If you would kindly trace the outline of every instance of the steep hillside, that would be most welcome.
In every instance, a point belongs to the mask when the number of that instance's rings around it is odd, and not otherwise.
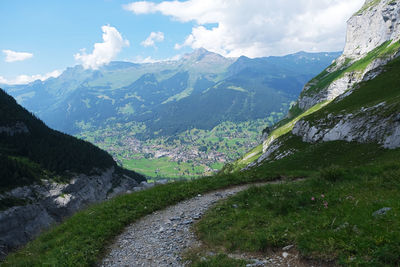
[[[289,135],[298,136],[304,141],[311,144],[336,140],[353,141],[368,143],[378,143],[384,147],[393,149],[400,146],[399,99],[400,90],[399,75],[399,55],[400,45],[399,41],[400,5],[399,1],[367,1],[362,9],[353,16],[348,22],[347,40],[344,52],[333,64],[309,82],[304,88],[297,102],[291,109],[286,119],[277,124],[270,132],[261,146],[254,149],[237,162],[236,169],[241,168],[248,164],[253,166],[262,162],[285,157],[294,153],[298,150],[284,145]]]
[[[102,201],[111,196],[134,189],[141,182],[146,180],[143,176],[119,167],[108,153],[87,142],[51,129],[29,112],[17,104],[13,98],[0,89],[0,228],[1,252],[5,253],[9,249],[20,245],[29,240],[43,229],[71,214],[90,203]]]
[[[60,175],[64,175],[68,179],[66,173],[74,174],[79,173],[90,174],[94,172],[100,172],[113,167],[120,169],[109,154],[89,143],[51,129],[33,115],[16,103],[16,101],[2,90],[0,90],[0,133],[2,138],[0,140],[0,148],[1,156],[6,158],[30,162],[37,164],[42,168]],[[8,188],[12,188],[16,185],[28,185],[30,181],[22,182],[23,177],[14,177],[11,175],[1,175],[5,178],[0,181],[1,190],[3,191]],[[145,180],[140,175],[130,172],[132,178],[136,178],[139,182]],[[0,168],[4,173],[8,168]]]
[[[304,178],[300,182],[265,186],[264,188],[254,188],[216,206],[194,227],[205,246],[188,253],[188,258],[197,266],[212,265],[217,266],[228,260],[231,265],[247,266],[234,255],[258,255],[256,263],[269,264],[274,256],[279,255],[285,264],[328,266],[397,266],[400,261],[400,230],[399,217],[400,165],[398,159],[400,155],[400,1],[384,0],[367,0],[361,10],[348,21],[347,41],[344,53],[329,67],[305,86],[296,104],[291,109],[286,118],[274,126],[263,130],[265,141],[251,150],[239,160],[226,166],[218,177],[279,177],[285,180]]]
[[[259,141],[259,132],[266,126],[280,120],[287,111],[291,102],[296,99],[304,83],[330,64],[340,54],[336,53],[308,53],[302,52],[288,56],[251,59],[244,57],[236,59],[225,58],[217,54],[202,49],[198,49],[176,61],[162,62],[150,64],[136,64],[124,62],[114,62],[95,71],[85,70],[80,66],[67,69],[60,77],[42,82],[38,81],[25,86],[14,86],[7,89],[18,101],[54,128],[80,137],[97,145],[111,153],[113,157],[126,167],[133,169],[153,177],[167,177],[198,176],[212,173],[221,167],[225,162],[234,160]]]

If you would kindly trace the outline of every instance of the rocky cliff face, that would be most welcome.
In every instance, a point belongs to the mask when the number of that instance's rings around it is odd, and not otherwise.
[[[366,143],[370,142],[380,144],[383,148],[394,149],[400,147],[400,101],[397,101],[399,84],[398,73],[400,66],[399,60],[400,50],[400,0],[367,0],[361,10],[349,18],[346,44],[343,54],[329,67],[305,86],[297,102],[298,106],[307,116],[301,115],[277,129],[263,142],[263,153],[257,160],[249,164],[247,168],[260,164],[264,161],[271,161],[280,159],[297,152],[284,144],[289,135],[280,135],[276,132],[288,133],[287,128],[294,135],[301,137],[304,142],[313,143],[340,140]]]
[[[75,177],[68,184],[61,184],[44,180],[40,186],[38,184],[16,188],[0,195],[0,200],[7,199],[24,199],[29,204],[22,206],[16,206],[0,212],[0,258],[4,257],[9,251],[22,245],[37,236],[40,232],[54,224],[60,222],[66,217],[70,216],[77,211],[92,203],[96,203],[107,199],[119,194],[140,190],[150,186],[144,182],[139,185],[135,180],[127,176],[117,175],[113,167],[98,175],[88,176],[82,174]]]
[[[400,38],[400,1],[386,0],[367,0],[361,10],[348,20],[347,39],[343,54],[336,61],[336,65],[327,70],[331,73],[341,70],[344,74],[317,93],[300,97],[299,104],[301,108],[306,109],[323,100],[337,99],[336,103],[349,95],[357,88],[356,84],[374,79],[384,70],[383,66],[400,55],[398,43]],[[303,141],[310,142],[341,140],[363,142],[376,142],[387,148],[395,148],[400,147],[400,131],[399,114],[395,113],[384,116],[378,115],[384,113],[387,104],[383,102],[372,107],[362,107],[350,114],[330,114],[326,117],[317,121],[310,122],[305,119],[298,121],[291,132],[302,137]],[[366,62],[364,68],[352,68],[355,64],[362,65],[358,62]],[[305,87],[306,93],[310,84]],[[396,49],[387,49],[392,46]]]
[[[399,41],[400,37],[400,1],[396,0],[367,0],[361,10],[351,17],[348,21],[346,43],[343,54],[326,70],[326,74],[313,80],[305,86],[299,99],[298,104],[301,109],[305,110],[320,102],[333,99],[350,89],[356,84],[364,80],[371,79],[371,76],[365,76],[372,73],[378,74],[378,68],[399,55],[397,54],[387,54],[383,53],[372,56],[371,60],[364,66],[355,69],[350,66],[364,59],[379,47],[389,41],[393,44]],[[333,76],[340,71],[341,75],[337,75],[329,84],[315,90],[315,87],[322,86],[318,83],[324,79],[329,79],[329,75]]]
[[[359,59],[365,56],[369,52],[385,42],[389,40],[399,40],[400,36],[400,2],[396,0],[367,0],[361,10],[351,17],[348,22],[346,43],[342,57],[349,58]]]
[[[375,106],[367,108],[363,108],[354,113],[334,115],[330,115],[315,122],[311,123],[306,120],[300,120],[294,127],[292,131],[293,135],[301,136],[304,142],[314,143],[321,141],[325,142],[330,141],[342,140],[350,142],[350,141],[354,141],[362,143],[373,142],[381,144],[383,147],[391,149],[400,147],[400,113],[395,113],[385,117],[379,116],[380,110],[385,107],[385,103],[381,103]]]

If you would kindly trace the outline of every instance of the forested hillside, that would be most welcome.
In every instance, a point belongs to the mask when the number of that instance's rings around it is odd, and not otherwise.
[[[13,187],[29,184],[35,181],[39,183],[41,178],[57,178],[66,181],[74,174],[85,173],[85,174],[98,173],[113,166],[121,171],[128,172],[118,167],[111,156],[106,152],[87,142],[49,128],[40,120],[34,115],[18,105],[14,99],[2,90],[0,90],[0,155],[2,159],[0,162],[1,166],[0,171],[0,186],[2,190]],[[130,172],[130,175],[139,180],[144,180],[140,175]]]

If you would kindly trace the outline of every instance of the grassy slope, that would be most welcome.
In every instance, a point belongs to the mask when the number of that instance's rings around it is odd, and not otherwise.
[[[335,167],[324,169],[310,179],[295,184],[271,185],[260,188],[253,188],[234,197],[212,209],[196,227],[198,234],[209,247],[223,247],[230,251],[266,252],[271,249],[279,249],[287,245],[294,244],[301,255],[309,258],[321,260],[337,260],[337,263],[359,265],[396,265],[400,260],[400,204],[398,194],[400,187],[400,165],[397,161],[381,165],[373,164],[361,167],[347,169]],[[371,214],[384,207],[392,208],[386,215],[375,216]],[[396,157],[400,155],[399,149]]]
[[[144,158],[128,160],[123,160],[122,162],[124,167],[131,170],[135,170],[137,172],[152,178],[156,180],[162,178],[168,178],[172,179],[177,178],[184,178],[199,177],[204,174],[204,166],[195,166],[191,164],[184,162],[180,163],[170,160],[166,157],[156,159],[148,159]]]
[[[305,144],[297,137],[287,135],[287,145],[295,146],[303,151],[282,160],[277,161],[246,172],[205,178],[190,182],[179,182],[153,188],[149,190],[118,197],[102,204],[95,205],[73,216],[64,223],[45,233],[18,252],[9,256],[4,265],[18,266],[75,265],[81,266],[95,264],[103,252],[107,244],[128,224],[147,214],[203,192],[240,183],[272,179],[279,176],[308,176],[312,178],[299,185],[270,186],[242,193],[221,206],[219,212],[223,211],[225,215],[220,222],[208,226],[207,231],[202,231],[199,224],[199,232],[215,231],[215,238],[207,241],[213,244],[219,242],[231,249],[262,251],[269,247],[282,246],[293,241],[304,255],[317,258],[330,259],[339,257],[342,262],[361,263],[394,263],[399,261],[398,255],[393,253],[400,250],[398,215],[400,210],[398,197],[400,165],[396,161],[400,155],[400,150],[384,150],[373,144],[361,144],[341,142],[334,142],[312,145]],[[372,218],[370,213],[383,206],[389,206],[393,208],[385,217]],[[238,229],[250,229],[242,235],[231,235]],[[216,220],[216,216],[210,216],[201,223],[206,225],[211,220]],[[221,262],[231,261],[220,255]],[[238,205],[238,209],[232,209],[232,202]],[[310,201],[313,196],[317,197],[317,201]],[[328,201],[328,208],[325,208],[324,201]],[[332,163],[341,166],[331,168]],[[218,256],[211,261],[219,261]],[[224,224],[229,221],[230,225]]]
[[[317,104],[305,111],[300,110],[295,106],[293,109],[294,118],[283,120],[277,124],[275,130],[271,132],[264,144],[268,144],[291,131],[296,122],[305,117],[308,120],[312,120],[318,117],[325,116],[330,113],[341,111],[349,112],[350,108],[359,109],[362,105],[371,107],[373,103],[377,104],[383,101],[388,101],[389,103],[398,102],[399,71],[400,67],[399,59],[395,59],[385,67],[385,72],[373,81],[361,84],[364,88],[353,93],[338,104],[332,105],[328,105],[330,101],[322,102]],[[348,72],[364,70],[372,61],[378,58],[383,58],[393,54],[400,49],[400,42],[391,43],[389,40],[370,52],[363,58],[355,62],[349,66],[329,73],[325,70],[320,74],[310,81],[311,87],[301,94],[312,94],[326,88],[328,85]],[[258,159],[262,154],[262,145],[259,145],[248,152],[240,159],[233,163],[232,169],[236,171],[241,169]],[[394,105],[389,109],[394,111],[399,105]],[[323,108],[323,112],[316,112]],[[375,90],[381,87],[381,90]]]
[[[59,266],[86,266],[95,264],[101,256],[109,242],[124,229],[127,225],[148,214],[204,192],[237,184],[273,179],[275,177],[259,177],[239,174],[234,176],[209,177],[196,180],[172,183],[147,190],[117,197],[101,204],[93,205],[87,209],[77,213],[63,223],[42,234],[39,238],[31,242],[24,248],[15,253],[8,256],[2,266],[42,266],[46,265]]]
[[[400,260],[399,252],[400,248],[400,205],[398,193],[400,189],[400,149],[386,150],[375,144],[363,144],[340,141],[312,144],[302,142],[300,137],[287,134],[280,138],[284,144],[280,151],[295,148],[298,152],[284,159],[266,163],[249,171],[252,176],[273,176],[285,172],[290,175],[304,175],[312,178],[298,184],[272,185],[242,193],[213,209],[197,226],[198,233],[208,246],[217,249],[223,247],[229,251],[240,251],[263,252],[269,249],[278,249],[293,243],[303,256],[315,259],[334,260],[341,264],[378,266],[383,265],[396,265]],[[385,117],[399,111],[400,95],[400,59],[396,59],[385,66],[383,73],[371,81],[361,83],[351,95],[340,101],[333,101],[318,111],[304,118],[312,122],[330,114],[351,113],[363,107],[369,107],[383,102],[387,103],[377,115]],[[372,213],[384,207],[391,207],[390,211],[385,216],[373,216]],[[233,209],[233,203],[239,207]]]
[[[327,70],[333,67],[335,63],[329,67],[309,82],[310,86],[308,90],[302,92],[301,95],[302,96],[308,95],[306,96],[312,95],[319,92],[327,87],[333,82],[338,79],[342,77],[347,73],[352,72],[359,72],[365,70],[368,65],[372,63],[375,59],[380,58],[385,58],[394,54],[400,48],[400,44],[398,41],[393,43],[391,41],[387,41],[378,47],[368,53],[366,56],[348,66],[349,60],[344,63],[342,68],[340,68],[332,72],[328,72]]]
[[[319,110],[329,103],[329,101],[325,101],[317,104],[299,115],[294,118],[285,124],[277,128],[270,133],[268,137],[263,143],[265,144],[269,144],[273,141],[290,132],[293,128],[296,123],[301,119]],[[233,164],[233,170],[237,171],[243,168],[252,162],[256,160],[262,155],[263,149],[263,145],[261,144],[248,152],[240,159]]]
[[[329,114],[350,113],[359,110],[363,107],[365,108],[374,106],[385,101],[385,112],[380,115],[384,116],[398,112],[400,104],[400,95],[399,91],[400,87],[400,58],[397,58],[385,66],[383,73],[371,81],[360,83],[353,93],[340,101],[336,101],[322,109],[321,112],[310,115],[305,119],[311,121],[316,120]]]

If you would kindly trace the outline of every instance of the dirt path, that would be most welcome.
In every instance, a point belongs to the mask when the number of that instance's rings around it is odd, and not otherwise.
[[[129,226],[125,230],[116,240],[103,260],[100,266],[185,266],[180,255],[189,248],[194,248],[200,246],[200,242],[191,231],[191,226],[195,221],[200,219],[204,212],[219,200],[224,199],[250,187],[252,185],[243,185],[200,195],[188,200],[184,201],[160,211],[155,212],[143,218]],[[276,267],[281,259],[277,259],[261,265],[261,260],[259,264],[250,266],[265,266],[274,262]],[[258,186],[266,184],[252,184]]]

